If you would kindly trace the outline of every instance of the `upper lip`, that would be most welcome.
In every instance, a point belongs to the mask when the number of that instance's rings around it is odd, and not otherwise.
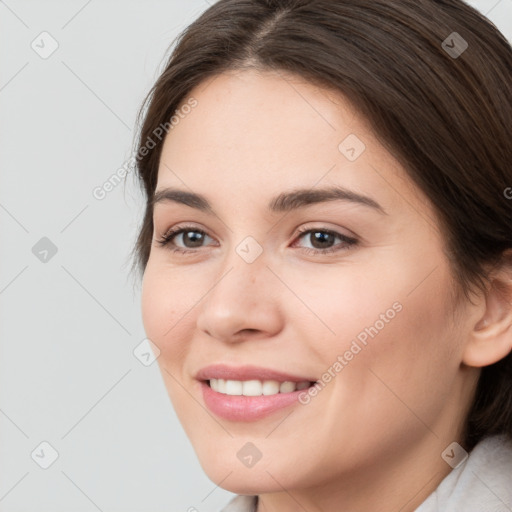
[[[224,364],[214,364],[201,368],[196,375],[196,379],[201,380],[219,379],[244,381],[247,380],[275,380],[281,382],[289,381],[292,382],[305,382],[303,381],[315,382],[316,379],[305,376],[299,376],[290,374],[285,372],[257,366],[247,365],[235,367]]]

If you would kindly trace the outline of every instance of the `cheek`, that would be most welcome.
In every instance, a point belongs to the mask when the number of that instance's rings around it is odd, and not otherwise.
[[[147,336],[161,347],[157,340],[160,340],[170,319],[166,313],[168,299],[167,294],[161,280],[158,279],[154,271],[148,266],[145,271],[142,285],[141,302],[142,318],[145,331]]]
[[[143,323],[146,336],[158,346],[160,354],[157,360],[164,383],[176,414],[190,437],[191,433],[187,429],[191,416],[201,415],[189,394],[190,389],[184,390],[183,386],[189,386],[190,377],[186,372],[186,361],[191,346],[190,341],[193,330],[193,306],[199,299],[201,295],[196,292],[190,291],[198,288],[186,284],[187,280],[178,272],[148,264],[143,280],[141,297],[142,315]]]
[[[162,266],[148,264],[143,281],[141,298],[143,323],[146,334],[160,348],[160,356],[157,360],[165,387],[175,412],[188,437],[192,440],[194,448],[205,439],[212,439],[219,435],[216,423],[207,421],[204,409],[191,399],[190,392],[199,397],[199,389],[192,389],[196,384],[191,382],[186,370],[187,357],[191,346],[190,341],[193,334],[195,320],[193,306],[201,297],[197,287],[191,285],[191,279],[185,276],[186,272],[171,270]],[[212,443],[208,443],[201,449],[201,453],[208,453]],[[216,460],[213,454],[211,460]]]
[[[411,432],[423,432],[424,427],[418,418],[423,419],[427,424],[440,413],[447,399],[459,366],[458,341],[455,327],[449,314],[450,296],[447,286],[449,275],[445,267],[439,266],[433,274],[416,288],[421,279],[407,279],[390,287],[386,301],[370,301],[374,318],[368,317],[368,322],[376,326],[375,314],[382,311],[381,305],[399,301],[403,309],[373,337],[369,338],[367,347],[362,352],[361,363],[366,369],[357,376],[360,386],[373,400],[376,415],[386,419],[391,413],[405,425],[409,424]]]
[[[418,259],[402,261],[398,259],[362,269],[344,269],[336,276],[332,277],[332,269],[320,269],[306,279],[296,280],[294,290],[309,308],[299,320],[301,332],[310,340],[317,360],[323,362],[324,370],[346,375],[344,379],[336,379],[336,387],[345,387],[350,372],[350,386],[358,389],[358,397],[365,393],[367,399],[373,402],[376,396],[383,402],[398,401],[386,385],[399,396],[428,407],[437,407],[436,400],[442,400],[458,368],[458,340],[449,312],[450,302],[450,273],[439,255],[437,269],[429,275],[435,264]]]
[[[314,340],[320,331],[324,340],[332,339],[333,343],[328,342],[326,346],[334,346],[338,349],[343,348],[355,338],[366,340],[384,338],[396,349],[418,350],[419,345],[439,345],[442,352],[444,344],[441,339],[447,335],[446,329],[450,327],[450,292],[451,280],[449,270],[441,253],[437,251],[422,260],[421,254],[400,257],[396,250],[380,256],[378,262],[372,260],[358,266],[340,267],[339,272],[333,272],[333,268],[327,265],[307,274],[306,278],[290,274],[284,277],[293,283],[293,291],[309,309],[309,313],[304,309],[303,324],[310,324],[317,334],[309,339]]]
[[[200,297],[195,286],[187,285],[187,279],[180,276],[179,272],[170,272],[148,264],[142,283],[141,304],[143,325],[147,336],[159,347],[161,354],[159,361],[177,361],[176,354],[182,353],[187,339],[186,331],[190,329],[188,313]]]

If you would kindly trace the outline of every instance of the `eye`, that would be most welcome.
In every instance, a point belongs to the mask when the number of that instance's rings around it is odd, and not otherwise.
[[[348,250],[359,242],[356,238],[350,237],[329,229],[316,228],[310,229],[306,229],[299,230],[299,235],[296,239],[307,239],[308,236],[313,247],[301,247],[302,251],[308,254],[324,254]],[[204,231],[193,226],[183,226],[168,230],[157,242],[161,247],[168,247],[173,253],[194,253],[200,248],[207,238],[213,239]],[[340,239],[341,243],[335,244],[336,239]]]
[[[311,242],[312,248],[302,247],[302,250],[307,253],[316,254],[320,253],[324,254],[346,250],[357,244],[358,240],[355,238],[347,236],[332,230],[319,228],[307,229],[299,230],[298,239],[307,239],[308,237]],[[336,239],[340,239],[342,243],[334,245]]]
[[[201,243],[207,238],[210,238],[206,232],[193,226],[183,226],[185,227],[173,228],[166,232],[157,242],[160,246],[173,246],[169,248],[174,252],[183,253],[195,252],[195,249],[201,247]],[[182,243],[185,244],[185,249],[176,245],[175,239],[181,240]]]

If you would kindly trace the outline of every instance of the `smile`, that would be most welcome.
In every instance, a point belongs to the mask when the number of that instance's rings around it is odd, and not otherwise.
[[[250,380],[242,381],[238,380],[212,379],[208,381],[210,388],[219,393],[232,396],[271,396],[281,393],[288,393],[308,388],[312,383],[308,381],[295,382],[289,381],[280,382],[276,380]]]

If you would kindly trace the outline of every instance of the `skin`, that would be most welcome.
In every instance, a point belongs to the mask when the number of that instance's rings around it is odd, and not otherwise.
[[[322,89],[285,73],[242,71],[221,74],[190,92],[199,104],[167,135],[161,157],[156,190],[171,187],[206,195],[216,215],[171,201],[157,204],[154,211],[154,239],[143,280],[142,311],[146,334],[161,350],[158,361],[171,401],[209,479],[234,493],[259,495],[258,511],[413,511],[452,469],[440,455],[453,440],[462,444],[463,419],[472,400],[480,368],[505,357],[511,348],[510,313],[494,295],[476,295],[472,303],[453,303],[453,281],[435,211],[392,155],[380,144],[368,124],[339,93]],[[296,404],[255,422],[235,422],[216,417],[206,409],[195,373],[211,363],[261,366],[320,379],[363,329],[372,325],[397,301],[402,308],[307,405]],[[360,204],[338,200],[312,205],[286,213],[270,213],[265,208],[272,197],[295,188],[318,188],[335,183],[378,201],[386,215]],[[182,255],[156,243],[170,228],[190,224],[208,233],[201,244],[195,246],[178,234],[173,243],[193,251]],[[331,230],[359,239],[351,247],[336,237],[324,246],[316,244],[311,233],[298,236],[297,229]],[[351,163],[337,146],[350,134],[356,134],[367,149]],[[248,235],[256,239],[264,252],[249,264],[235,250]],[[248,441],[254,443],[263,456],[251,469],[243,466],[236,454]],[[322,247],[339,249],[327,255]]]

